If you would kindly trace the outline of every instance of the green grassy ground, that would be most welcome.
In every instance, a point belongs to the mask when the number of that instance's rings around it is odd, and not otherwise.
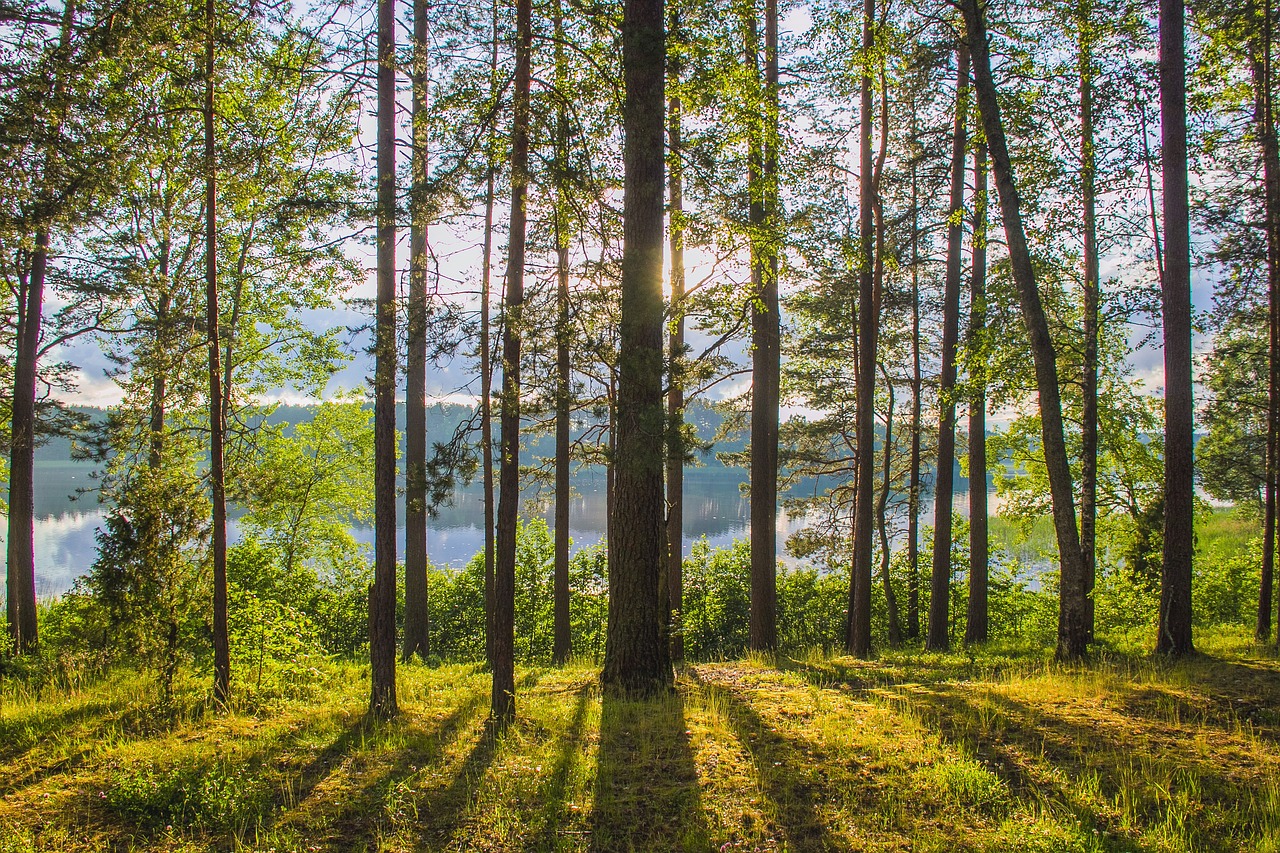
[[[0,691],[0,850],[506,850],[696,851],[813,850],[1280,851],[1280,660],[1238,636],[1200,637],[1203,654],[1177,665],[1143,658],[1106,659],[1081,667],[1059,668],[1042,653],[988,650],[972,655],[887,654],[873,662],[825,658],[739,661],[693,665],[681,670],[676,692],[656,702],[602,700],[591,664],[519,671],[519,721],[501,733],[486,728],[488,676],[474,666],[402,667],[399,686],[404,715],[391,723],[373,724],[362,717],[368,672],[353,664],[320,670],[302,696],[214,714],[205,704],[202,681],[185,684],[174,706],[155,705],[153,683],[136,675],[36,697],[7,684]]]

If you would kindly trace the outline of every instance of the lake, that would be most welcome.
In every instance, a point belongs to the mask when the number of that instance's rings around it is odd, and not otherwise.
[[[47,599],[69,590],[76,578],[86,573],[96,557],[96,533],[104,522],[104,511],[93,493],[80,493],[94,486],[92,463],[37,461],[35,491],[36,522],[34,531],[37,596]],[[705,537],[712,546],[726,546],[749,533],[749,503],[740,486],[746,479],[746,471],[714,464],[686,469],[684,513],[684,548],[686,555],[695,541]],[[460,567],[483,548],[483,495],[479,484],[456,489],[451,505],[442,506],[428,525],[428,554],[433,564]],[[573,479],[574,496],[570,508],[570,531],[574,551],[601,542],[606,532],[605,479],[602,469],[580,471]],[[550,489],[546,489],[540,502],[535,492],[528,492],[521,514],[525,517],[541,516],[553,527]],[[791,519],[781,510],[778,525],[779,558],[792,562],[783,552],[787,535],[801,527],[804,519]],[[373,546],[373,529],[356,527],[353,532],[358,541]],[[959,492],[955,501],[957,513],[967,514],[967,493]],[[922,500],[922,526],[931,520],[931,502]],[[233,543],[237,538],[236,510],[232,508],[229,533]],[[403,555],[404,529],[399,528],[399,552]],[[0,526],[0,543],[5,542],[7,522]]]

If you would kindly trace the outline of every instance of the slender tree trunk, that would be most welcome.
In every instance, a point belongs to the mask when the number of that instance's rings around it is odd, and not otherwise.
[[[406,379],[406,497],[405,602],[402,658],[407,661],[416,653],[424,661],[430,654],[430,633],[428,595],[426,429],[427,283],[429,208],[427,193],[428,151],[428,34],[429,0],[414,0],[413,13],[412,123],[411,176],[410,290],[408,304]]]
[[[369,597],[369,626],[371,665],[370,715],[385,718],[398,714],[396,691],[396,585],[397,579],[395,421],[396,352],[395,89],[395,0],[378,0],[378,22],[377,221],[377,282],[375,336],[374,420],[375,462],[375,559],[374,578]]]
[[[515,717],[514,652],[514,595],[519,495],[519,452],[522,321],[526,240],[526,203],[528,179],[530,94],[532,39],[532,0],[517,0],[516,58],[511,161],[512,201],[510,220],[503,353],[503,381],[501,415],[501,453],[496,565],[495,571],[494,660],[492,675],[491,714],[497,722],[506,723]]]
[[[777,17],[776,0],[765,0],[765,77],[759,139],[753,139],[755,157],[759,159],[759,169],[753,168],[751,215],[753,230],[753,281],[756,297],[752,303],[752,394],[750,492],[752,589],[749,639],[752,650],[772,650],[776,648],[776,542],[780,384],[780,334],[776,192],[778,118]],[[755,14],[749,20],[748,60],[759,72]]]
[[[226,576],[227,528],[224,459],[225,414],[220,359],[216,213],[217,183],[214,119],[215,115],[214,92],[216,25],[214,0],[206,0],[205,9],[206,39],[205,67],[204,130],[206,272],[206,313],[209,380],[210,472],[212,511],[214,689],[214,698],[224,705],[229,696],[230,678],[230,662],[227,620],[227,580]]]
[[[616,538],[609,574],[609,616],[602,681],[608,690],[628,694],[647,694],[670,687],[673,679],[669,650],[663,638],[659,582],[665,555],[663,481],[663,313],[662,272],[665,97],[665,44],[663,0],[626,0],[622,27],[624,83],[624,240],[622,270],[615,497],[612,535]]]
[[[1081,658],[1087,651],[1087,637],[1082,603],[1085,598],[1083,581],[1084,567],[1075,513],[1072,479],[1066,447],[1055,351],[1038,288],[1021,218],[1021,205],[1015,183],[991,69],[984,11],[977,0],[964,0],[961,4],[973,62],[975,90],[996,182],[1012,272],[1033,357],[1042,423],[1042,441],[1052,501],[1054,527],[1061,563],[1062,593],[1060,601],[1058,655],[1064,658]]]
[[[669,422],[667,469],[667,499],[668,595],[669,621],[679,620],[683,610],[683,484],[685,448],[682,441],[685,399],[681,366],[685,344],[685,287],[683,185],[682,106],[679,90],[681,69],[679,52],[673,52],[668,61],[668,82],[671,92],[668,103],[669,197],[669,247],[671,262],[671,321],[669,343],[669,387],[667,403]],[[683,660],[683,632],[675,629],[670,635],[671,654],[674,661]],[[670,29],[672,39],[679,38],[679,12],[674,10]]]
[[[1160,611],[1157,651],[1177,656],[1193,652],[1191,590],[1194,512],[1192,348],[1188,190],[1187,171],[1184,21],[1183,0],[1160,0],[1159,9],[1163,204],[1166,239],[1165,274],[1162,289],[1162,304],[1165,371],[1165,521]]]
[[[557,109],[556,137],[557,181],[558,200],[555,215],[555,233],[557,264],[557,354],[555,493],[554,578],[554,627],[553,660],[560,665],[571,656],[569,565],[570,449],[570,384],[569,319],[570,315],[569,276],[569,233],[567,189],[568,173],[569,118],[562,104]],[[556,86],[563,92],[567,81],[567,70],[563,47],[564,35],[560,3],[556,1],[554,8]]]
[[[890,548],[887,519],[887,505],[892,483],[892,461],[894,412],[896,405],[893,385],[887,372],[881,364],[882,375],[888,394],[888,403],[886,412],[883,462],[881,487],[877,501],[877,524],[880,542],[880,572],[885,596],[888,619],[888,634],[890,647],[899,647],[902,642],[899,610],[890,575]]]
[[[870,58],[874,45],[875,0],[864,0],[862,46],[865,62],[862,78],[860,128],[860,268],[857,310],[858,342],[858,361],[856,397],[856,494],[847,649],[853,655],[864,658],[871,655],[871,580],[874,525],[875,416],[874,401],[879,319],[875,303],[873,266],[874,218],[875,197],[872,176],[872,78]]]
[[[965,644],[986,642],[989,632],[988,603],[989,568],[986,430],[986,373],[983,356],[977,355],[969,359],[971,391],[969,410],[970,552],[971,558]],[[969,344],[971,353],[980,353],[985,335],[986,311],[985,302],[987,203],[987,154],[985,144],[978,143],[974,157],[974,197],[971,294]]]
[[[1269,0],[1264,5],[1264,21],[1261,58],[1255,57],[1252,66],[1255,89],[1258,93],[1256,101],[1256,120],[1260,127],[1259,137],[1262,143],[1267,241],[1268,319],[1268,402],[1264,497],[1264,536],[1256,635],[1258,641],[1267,641],[1271,634],[1277,519],[1277,469],[1280,465],[1280,331],[1280,153],[1277,148],[1272,89],[1272,6]]]
[[[38,643],[38,631],[34,563],[34,473],[35,411],[39,341],[50,238],[48,227],[37,229],[25,284],[19,295],[17,336],[14,363],[14,390],[11,411],[11,438],[9,483],[7,558],[7,624],[14,649],[20,653],[34,651]]]
[[[1082,418],[1080,537],[1084,564],[1085,628],[1087,642],[1092,642],[1094,634],[1094,607],[1093,594],[1096,571],[1096,535],[1098,444],[1098,356],[1100,281],[1096,217],[1096,166],[1093,105],[1093,81],[1095,70],[1091,50],[1092,6],[1090,0],[1083,0],[1079,23],[1080,108],[1082,165],[1081,176],[1083,212],[1084,284]]]
[[[912,357],[910,470],[909,474],[907,550],[908,571],[907,636],[914,641],[920,637],[919,577],[919,526],[921,483],[921,445],[922,379],[920,323],[919,266],[919,221],[917,159],[913,156],[911,162],[911,201],[912,221],[911,244],[911,315]],[[912,139],[916,137],[916,117],[913,103],[912,124]]]
[[[940,416],[938,442],[938,458],[935,474],[935,514],[929,618],[926,650],[946,650],[950,647],[949,622],[954,471],[955,457],[955,401],[962,259],[965,154],[967,142],[967,128],[969,80],[969,50],[962,43],[957,51],[957,97],[953,130],[946,270],[944,287],[941,371],[939,386]]]
[[[8,630],[15,651],[19,653],[34,651],[39,643],[34,564],[34,461],[37,382],[44,300],[54,203],[46,189],[42,187],[32,252],[19,252],[19,267],[26,271],[20,274],[14,364],[14,386],[11,413],[6,593]],[[77,9],[76,2],[66,2],[63,9],[58,53],[67,56]],[[56,151],[50,148],[45,155],[45,175],[51,175]],[[66,89],[65,80],[58,78],[54,88],[60,102]],[[50,129],[55,140],[61,132],[63,119],[58,117]]]
[[[493,640],[495,635],[494,616],[495,610],[495,510],[492,411],[492,380],[491,299],[492,254],[496,164],[493,149],[496,130],[491,124],[486,147],[488,166],[486,182],[484,252],[482,264],[480,342],[481,380],[481,427],[483,480],[486,644],[486,660],[492,670],[494,664]],[[498,47],[498,6],[495,0],[492,7],[492,37],[490,62],[490,92],[497,91]]]

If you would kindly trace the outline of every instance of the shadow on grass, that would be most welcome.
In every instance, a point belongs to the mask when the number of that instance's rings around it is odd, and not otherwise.
[[[343,734],[309,765],[315,768],[306,794],[311,795],[353,745],[403,738],[404,744],[389,753],[360,758],[364,772],[356,788],[345,793],[339,810],[324,821],[328,827],[328,850],[374,849],[379,831],[394,823],[413,820],[416,815],[416,793],[402,785],[426,766],[440,762],[448,746],[460,737],[470,721],[479,714],[488,696],[475,691],[430,729],[414,731],[412,721],[401,718],[385,722],[366,716],[351,730]]]
[[[583,750],[584,723],[593,692],[592,684],[584,684],[577,689],[573,715],[567,732],[561,740],[559,750],[551,773],[539,794],[539,800],[543,803],[542,814],[543,826],[536,840],[525,848],[531,850],[554,850],[569,810],[565,798],[570,771]]]
[[[992,693],[983,704],[953,685],[911,693],[909,704],[945,741],[980,759],[1007,784],[1016,796],[1070,812],[1085,828],[1096,830],[1101,849],[1111,851],[1150,851],[1156,849],[1139,841],[1132,832],[1174,828],[1196,849],[1227,849],[1255,832],[1262,814],[1255,814],[1258,791],[1247,781],[1235,778],[1212,758],[1201,756],[1190,735],[1185,742],[1162,736],[1148,739],[1140,727],[1124,728],[1068,718],[1054,711]]]
[[[799,851],[849,849],[847,843],[832,834],[814,807],[815,800],[824,795],[828,779],[815,777],[825,772],[823,759],[815,759],[815,746],[807,740],[791,738],[769,725],[749,703],[730,690],[702,679],[695,670],[689,669],[689,677],[711,700],[725,708],[727,718],[734,735],[751,754],[761,789],[789,849]]]
[[[673,692],[652,699],[626,700],[606,694],[602,700],[599,748],[591,824],[591,850],[602,852],[707,850],[710,842],[702,808],[699,784],[685,720],[683,696]]]
[[[444,849],[453,840],[474,801],[479,785],[496,754],[506,727],[490,718],[486,718],[477,741],[456,771],[447,786],[427,791],[423,797],[428,813],[415,849],[426,851]]]

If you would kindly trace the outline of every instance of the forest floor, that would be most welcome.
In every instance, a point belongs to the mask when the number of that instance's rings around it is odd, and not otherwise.
[[[1239,635],[1200,638],[1202,652],[1186,662],[1112,656],[1074,667],[1055,666],[1043,653],[887,653],[871,663],[845,658],[757,659],[686,666],[670,696],[640,703],[602,698],[592,664],[518,671],[518,721],[497,734],[487,729],[488,675],[474,665],[400,667],[401,717],[383,724],[364,718],[368,671],[353,663],[320,670],[304,695],[214,714],[193,681],[169,705],[156,705],[154,681],[137,674],[34,697],[0,684],[0,851],[199,850],[485,850],[714,851],[801,850],[1280,851],[1280,659]]]

